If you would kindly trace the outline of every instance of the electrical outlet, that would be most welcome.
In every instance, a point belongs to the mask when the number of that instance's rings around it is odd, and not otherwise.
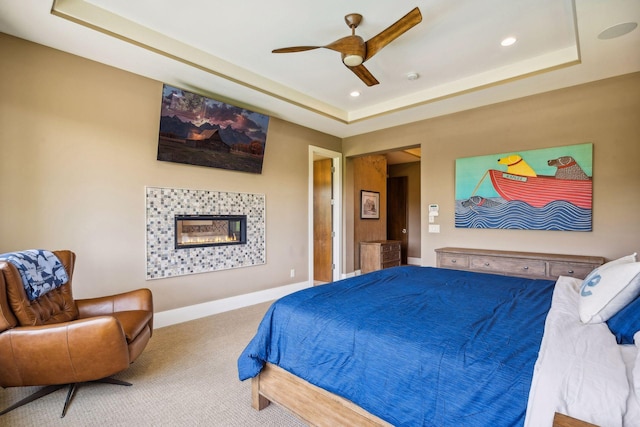
[[[295,277],[295,269],[291,269],[290,272],[290,277],[293,278]]]

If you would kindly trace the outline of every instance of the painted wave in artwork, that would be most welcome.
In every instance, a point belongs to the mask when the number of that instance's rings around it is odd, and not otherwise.
[[[455,227],[460,228],[524,229],[570,231],[590,231],[592,222],[592,210],[578,207],[566,201],[554,201],[541,208],[533,207],[524,202],[518,201],[505,202],[502,198],[489,198],[481,205],[463,203],[463,200],[456,200],[455,219]]]

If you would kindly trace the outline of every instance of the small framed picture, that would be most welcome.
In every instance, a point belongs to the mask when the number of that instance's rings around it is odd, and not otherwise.
[[[360,219],[380,219],[380,214],[379,210],[380,206],[380,193],[378,192],[363,190],[361,190],[361,212]]]

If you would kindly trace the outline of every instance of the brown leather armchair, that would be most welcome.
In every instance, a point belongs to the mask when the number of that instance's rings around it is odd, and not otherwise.
[[[18,268],[9,262],[0,262],[0,384],[3,388],[26,386],[47,386],[35,393],[0,412],[1,415],[68,385],[69,389],[62,413],[63,418],[79,383],[95,381],[124,385],[132,384],[108,377],[126,369],[140,355],[150,339],[153,329],[153,308],[151,291],[146,288],[111,296],[90,299],[74,300],[72,294],[72,276],[76,254],[67,250],[53,252],[61,262],[68,275],[67,283],[33,300],[28,299]]]

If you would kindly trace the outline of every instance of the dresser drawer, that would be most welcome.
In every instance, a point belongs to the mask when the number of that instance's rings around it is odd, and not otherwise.
[[[464,269],[469,268],[469,256],[464,255],[454,254],[440,253],[438,259],[438,266],[445,268],[451,268]]]
[[[516,275],[521,276],[533,276],[544,277],[546,274],[546,262],[538,260],[520,259],[485,256],[472,256],[470,262],[471,269],[484,272]]]
[[[400,259],[395,260],[382,263],[382,267],[383,269],[400,266],[401,264],[401,263]]]
[[[386,252],[391,252],[398,251],[398,253],[401,249],[400,243],[388,243],[390,244],[385,244],[381,245],[381,250],[383,253]]]
[[[396,251],[383,251],[382,254],[382,262],[385,263],[391,261],[399,261],[400,259],[400,251],[399,249]]]
[[[557,276],[564,276],[575,277],[580,279],[584,279],[591,271],[597,267],[597,265],[589,264],[577,264],[561,263],[549,262],[549,275],[554,277]]]

